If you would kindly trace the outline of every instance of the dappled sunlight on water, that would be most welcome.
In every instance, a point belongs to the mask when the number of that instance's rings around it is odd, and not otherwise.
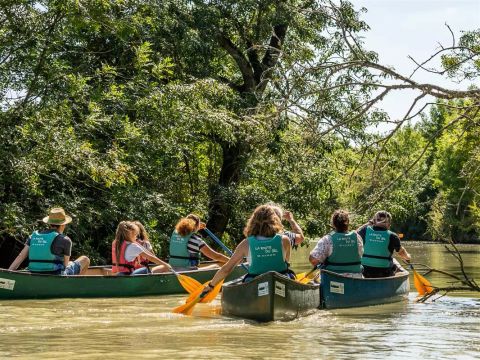
[[[15,357],[25,359],[54,358],[62,357],[80,359],[174,358],[217,359],[247,358],[286,359],[300,358],[359,359],[407,359],[411,358],[434,359],[442,358],[473,359],[480,357],[480,299],[471,297],[444,297],[434,303],[419,304],[415,302],[415,293],[411,293],[408,301],[379,306],[351,309],[320,311],[296,321],[261,324],[246,320],[224,317],[220,313],[220,301],[216,300],[210,304],[198,304],[192,317],[170,313],[171,309],[183,303],[185,296],[111,299],[81,299],[0,301],[0,359]]]

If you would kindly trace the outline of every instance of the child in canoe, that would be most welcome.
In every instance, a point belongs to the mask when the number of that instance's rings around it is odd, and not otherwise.
[[[129,275],[148,274],[148,267],[144,265],[146,262],[152,262],[159,265],[150,270],[153,273],[158,273],[172,271],[171,266],[160,259],[144,247],[137,243],[137,238],[140,232],[138,225],[130,221],[121,221],[117,227],[115,239],[112,243],[112,272],[117,275]]]
[[[204,242],[197,232],[205,227],[205,223],[201,222],[200,217],[194,214],[189,214],[188,216],[179,220],[175,227],[170,239],[169,252],[169,264],[174,267],[177,271],[188,270],[194,270],[198,268],[201,253],[208,258],[216,261],[222,264],[226,263],[230,258],[214,250]],[[217,264],[206,267],[202,267],[202,269],[211,268],[218,268]]]

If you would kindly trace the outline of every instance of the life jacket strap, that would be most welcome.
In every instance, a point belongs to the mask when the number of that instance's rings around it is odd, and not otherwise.
[[[63,261],[59,260],[41,260],[29,259],[29,262],[44,263],[50,263],[59,264],[63,264]]]
[[[199,257],[197,256],[192,256],[188,257],[180,256],[170,255],[169,258],[181,259],[190,260],[199,260]]]
[[[326,260],[324,264],[327,265],[342,266],[359,265],[361,264],[361,261],[353,262],[333,262]]]
[[[364,254],[363,253],[363,257],[373,258],[377,259],[392,260],[392,257],[390,256],[387,257],[374,255]]]
[[[135,267],[133,265],[129,264],[118,264],[117,266],[125,267],[130,269],[134,269]]]

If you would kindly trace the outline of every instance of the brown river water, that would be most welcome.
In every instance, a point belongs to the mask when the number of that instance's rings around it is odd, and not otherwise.
[[[328,311],[320,310],[314,314],[294,321],[263,324],[220,316],[219,299],[210,304],[199,304],[191,318],[171,313],[172,308],[182,303],[185,295],[141,298],[83,299],[0,301],[0,359],[18,358],[25,359],[128,359],[132,358],[171,359],[195,358],[200,359],[379,359],[480,359],[480,296],[473,293],[445,296],[432,303],[422,304],[415,302],[415,290],[413,286],[408,301],[392,304],[360,308]],[[442,245],[411,242],[404,242],[405,246],[417,263],[424,263],[436,268],[458,273],[457,263],[444,249]],[[461,245],[467,272],[480,281],[480,245]],[[306,259],[309,249],[303,247],[294,253],[293,268],[299,272],[309,269]],[[436,286],[448,285],[445,277],[428,275],[428,279]]]

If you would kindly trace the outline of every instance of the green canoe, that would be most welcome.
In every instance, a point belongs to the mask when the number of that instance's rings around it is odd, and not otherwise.
[[[186,293],[174,274],[170,273],[129,276],[108,276],[109,269],[105,267],[93,267],[89,269],[88,275],[76,276],[65,276],[38,274],[34,274],[24,271],[11,271],[0,268],[0,300],[13,299],[65,298],[117,297],[150,296]],[[191,277],[202,283],[212,279],[218,269],[184,271],[180,273]],[[246,271],[239,265],[228,278],[233,279],[243,275]]]
[[[313,313],[320,305],[320,293],[318,285],[302,284],[277,273],[272,271],[258,276],[248,283],[242,283],[241,278],[226,284],[222,288],[222,314],[250,319],[262,322],[281,320],[291,320],[303,315]]]

